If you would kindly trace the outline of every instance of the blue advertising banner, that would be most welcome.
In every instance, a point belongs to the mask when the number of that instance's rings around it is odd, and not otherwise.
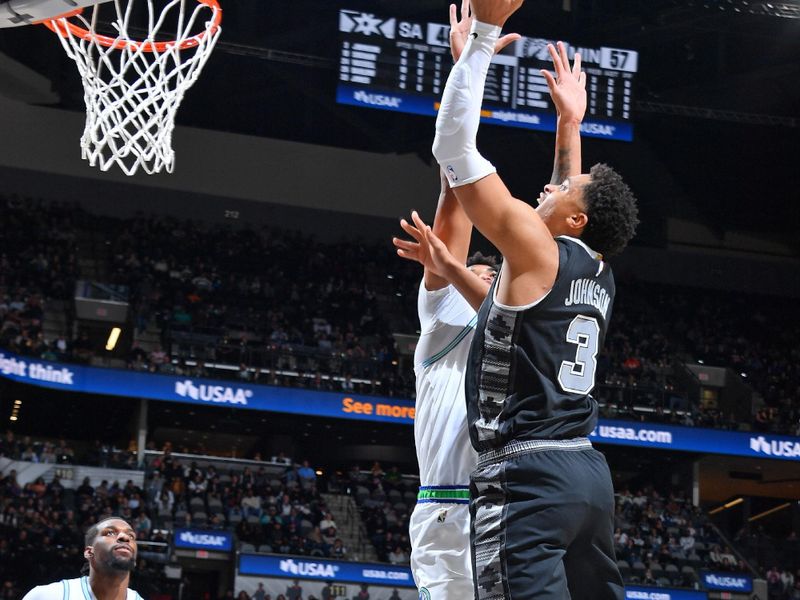
[[[686,590],[677,590],[666,588],[659,588],[632,586],[627,586],[625,592],[625,596],[626,600],[707,600],[707,593],[701,592]]]
[[[56,363],[23,357],[0,351],[0,375],[15,381],[60,390],[106,395],[152,399],[194,404],[216,405],[255,410],[395,423],[413,424],[415,405],[413,400],[342,394],[331,392],[311,392],[307,390],[206,379],[201,379]]]
[[[106,395],[141,398],[193,404],[226,406],[245,409],[412,425],[415,417],[414,400],[317,391],[207,379],[201,379],[56,363],[18,356],[8,352],[0,352],[0,375],[14,381],[60,390]],[[593,442],[637,447],[749,457],[800,461],[800,438],[623,421],[601,420],[590,436]]]
[[[800,461],[800,438],[709,429],[702,429],[667,425],[608,420],[601,419],[589,438],[596,442],[659,449],[676,450],[761,458],[771,458]]]
[[[701,585],[706,589],[710,590],[747,593],[751,592],[753,588],[753,579],[749,575],[738,573],[710,572],[702,572],[701,579]]]
[[[174,533],[174,546],[177,548],[214,551],[223,552],[230,552],[233,547],[233,536],[231,532],[211,530],[213,531],[190,529],[176,529]]]
[[[337,90],[337,102],[341,104],[436,117],[439,103],[428,97],[395,91],[387,92],[380,92],[373,89],[344,84],[339,84]],[[483,106],[481,119],[484,123],[551,132],[556,131],[556,114],[544,111],[523,111],[518,109],[498,108]],[[586,118],[581,125],[581,134],[585,137],[594,137],[614,140],[629,141],[633,140],[633,126],[628,122],[616,121],[610,122],[596,119]]]
[[[312,580],[326,580],[398,587],[415,587],[410,568],[388,565],[326,560],[307,557],[295,557],[268,555],[240,554],[238,569],[240,575],[272,576]]]

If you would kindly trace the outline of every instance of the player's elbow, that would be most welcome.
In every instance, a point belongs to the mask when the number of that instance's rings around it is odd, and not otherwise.
[[[447,143],[446,134],[437,131],[432,145],[432,154],[439,165],[442,165],[449,157],[444,154],[446,152],[449,146]]]

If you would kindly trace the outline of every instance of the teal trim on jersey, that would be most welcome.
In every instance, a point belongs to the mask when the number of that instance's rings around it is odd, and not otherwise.
[[[66,580],[61,580],[64,589],[63,596],[63,600],[69,600],[69,588],[68,581]]]
[[[426,368],[439,361],[457,346],[468,334],[468,333],[474,329],[477,323],[477,313],[455,338],[443,349],[422,362],[422,367]]]
[[[89,588],[88,579],[89,577],[85,576],[81,578],[81,586],[84,596],[85,600],[93,600],[93,596]]]

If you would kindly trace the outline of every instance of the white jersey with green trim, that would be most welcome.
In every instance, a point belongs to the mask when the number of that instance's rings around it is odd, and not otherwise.
[[[469,477],[477,463],[477,455],[471,445],[468,435],[464,386],[467,361],[477,319],[476,313],[452,285],[432,292],[425,289],[424,282],[419,285],[418,310],[421,332],[414,356],[416,383],[415,441],[420,472],[421,486],[469,486]]]
[[[84,576],[76,579],[64,580],[45,585],[35,587],[24,596],[23,600],[97,600],[90,587],[88,577]],[[127,589],[127,600],[142,600],[142,598],[135,590]]]

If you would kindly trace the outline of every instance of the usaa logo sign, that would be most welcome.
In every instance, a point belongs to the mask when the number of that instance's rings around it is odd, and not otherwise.
[[[300,561],[295,561],[292,559],[285,559],[280,561],[279,568],[282,572],[294,575],[311,576],[315,577],[334,578],[339,568],[334,565],[321,563]]]

